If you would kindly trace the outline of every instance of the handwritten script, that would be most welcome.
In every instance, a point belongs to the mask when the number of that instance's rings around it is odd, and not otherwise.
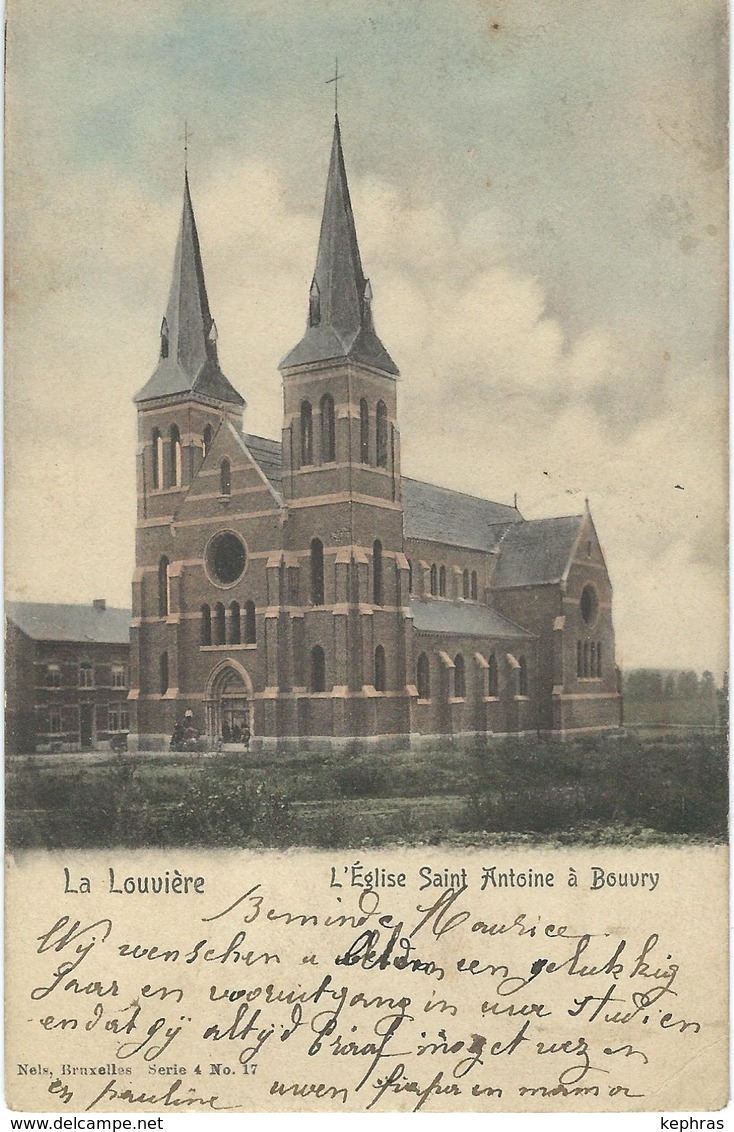
[[[174,861],[162,853],[128,853],[111,860],[88,854],[28,854],[11,864],[8,882],[8,1096],[13,1107],[77,1112],[297,1110],[381,1111],[706,1109],[724,1102],[726,1085],[725,853],[717,847],[680,850],[426,851],[380,852],[373,861],[360,854],[189,853]]]

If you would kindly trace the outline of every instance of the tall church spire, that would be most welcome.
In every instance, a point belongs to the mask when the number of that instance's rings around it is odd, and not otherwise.
[[[174,262],[173,277],[167,309],[161,327],[161,345],[158,366],[146,385],[135,397],[136,402],[182,393],[196,393],[240,405],[245,402],[220,370],[217,353],[217,332],[209,308],[198,236],[191,198],[187,171],[185,172],[182,216]]]
[[[309,293],[309,314],[306,332],[300,342],[281,362],[280,369],[338,358],[348,358],[365,363],[397,376],[397,368],[374,331],[371,308],[371,287],[363,272],[342,149],[339,119],[335,114],[334,132],[315,271]]]

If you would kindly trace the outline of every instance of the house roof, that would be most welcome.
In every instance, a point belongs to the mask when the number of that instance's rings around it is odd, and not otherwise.
[[[376,334],[372,319],[370,285],[363,272],[342,149],[339,121],[335,116],[333,140],[315,270],[309,295],[309,317],[306,332],[301,340],[280,363],[280,369],[334,359],[350,359],[363,362],[397,377],[398,369]]]
[[[33,640],[122,644],[129,644],[131,613],[130,609],[111,608],[99,609],[91,605],[83,605],[10,601],[6,603],[6,618]]]
[[[410,610],[415,628],[420,632],[426,632],[507,640],[532,638],[532,634],[504,617],[494,609],[474,603],[433,600],[426,601],[410,600]]]
[[[496,548],[509,524],[523,523],[522,516],[513,506],[494,502],[442,487],[403,477],[402,490],[406,536],[491,552]]]
[[[563,580],[574,552],[584,515],[571,516],[525,521],[505,527],[498,549],[498,562],[490,583],[493,589],[553,583]]]
[[[191,199],[188,178],[186,173],[182,216],[175,256],[173,276],[168,305],[161,329],[161,355],[153,375],[133,400],[139,402],[181,393],[197,393],[229,403],[244,405],[244,400],[223,374],[218,363],[216,329],[209,307],[197,230]]]

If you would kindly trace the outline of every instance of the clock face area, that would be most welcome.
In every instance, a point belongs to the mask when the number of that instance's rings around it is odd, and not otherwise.
[[[242,539],[232,531],[223,531],[216,534],[208,543],[205,554],[205,563],[207,575],[214,584],[223,588],[231,587],[239,581],[245,570],[247,562],[247,549]]]

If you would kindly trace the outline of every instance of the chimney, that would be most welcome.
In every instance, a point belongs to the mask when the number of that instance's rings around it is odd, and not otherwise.
[[[98,598],[93,600],[93,607],[96,611],[103,612],[106,610],[106,599],[102,598]]]

